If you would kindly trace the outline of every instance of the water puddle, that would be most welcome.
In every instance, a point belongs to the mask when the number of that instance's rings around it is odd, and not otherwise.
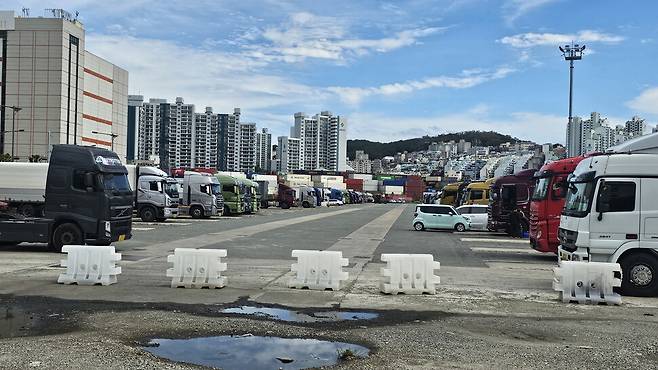
[[[0,338],[8,338],[27,335],[28,331],[34,324],[35,318],[21,310],[9,307],[2,307],[0,313]]]
[[[254,316],[283,321],[288,322],[313,323],[322,322],[354,321],[355,320],[371,320],[376,319],[379,315],[375,313],[351,311],[322,311],[312,312],[296,311],[287,309],[266,307],[246,306],[241,306],[222,309],[222,313]]]
[[[226,370],[259,369],[303,369],[334,365],[340,362],[365,357],[369,354],[369,349],[365,347],[348,343],[324,341],[313,339],[266,337],[247,335],[243,336],[223,336],[182,339],[152,339],[143,349],[159,357],[174,361],[204,366],[221,368]]]

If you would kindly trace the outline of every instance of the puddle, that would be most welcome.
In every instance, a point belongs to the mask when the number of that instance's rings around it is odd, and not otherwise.
[[[303,369],[334,365],[341,361],[341,354],[346,354],[346,350],[360,358],[366,357],[369,353],[369,349],[365,347],[348,343],[324,341],[312,339],[249,336],[223,336],[182,339],[153,339],[143,349],[159,357],[174,361],[229,370],[234,369],[238,370],[247,369]]]
[[[224,308],[221,313],[255,316],[288,322],[313,323],[320,322],[334,322],[343,321],[366,320],[371,320],[376,319],[379,315],[375,313],[350,311],[329,311],[305,312],[279,308],[247,306]]]
[[[0,338],[8,338],[27,335],[29,329],[33,326],[35,321],[34,317],[18,309],[7,307],[2,307],[0,313]]]

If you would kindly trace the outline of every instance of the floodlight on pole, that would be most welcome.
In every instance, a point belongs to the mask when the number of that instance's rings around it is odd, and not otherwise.
[[[109,132],[106,132],[92,131],[93,134],[103,135],[110,136],[111,138],[111,150],[114,151],[114,139],[120,135]]]
[[[564,47],[560,46],[559,49],[566,61],[569,61],[570,67],[569,97],[569,116],[568,121],[570,125],[572,123],[573,115],[572,105],[573,99],[573,81],[574,61],[582,59],[583,52],[587,46],[583,45],[575,44],[572,41],[572,44],[565,45]]]

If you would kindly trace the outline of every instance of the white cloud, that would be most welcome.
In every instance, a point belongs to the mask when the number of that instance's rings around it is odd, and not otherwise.
[[[348,57],[360,56],[376,52],[383,53],[418,43],[420,39],[445,30],[445,28],[435,27],[417,28],[400,31],[388,37],[368,39],[353,38],[349,36],[349,26],[339,18],[320,16],[305,12],[291,13],[289,21],[283,25],[265,28],[259,35],[251,31],[242,38],[246,54],[252,57],[268,61],[282,61],[291,63],[303,61],[308,58],[330,60],[344,62]]]
[[[489,72],[477,69],[463,71],[461,75],[457,77],[441,76],[427,78],[420,80],[414,80],[397,83],[387,84],[375,87],[341,87],[337,86],[329,87],[327,90],[338,95],[339,98],[348,104],[353,105],[357,105],[364,99],[371,96],[388,96],[406,93],[432,88],[445,88],[462,89],[472,87],[493,80],[503,78],[516,70],[505,66],[497,69]]]
[[[479,105],[467,111],[460,113],[423,117],[394,116],[361,112],[354,113],[348,116],[349,121],[348,134],[350,138],[365,138],[377,141],[386,142],[428,135],[435,135],[443,133],[451,133],[471,130],[494,131],[524,139],[528,139],[539,143],[550,142],[563,144],[567,118],[534,112],[515,112],[503,117],[493,117],[486,106]]]
[[[573,41],[579,43],[589,42],[596,43],[601,43],[614,44],[622,42],[624,37],[591,30],[583,30],[573,34],[539,33],[526,33],[509,36],[502,38],[498,42],[517,48],[529,48],[539,46],[556,46],[570,43]]]
[[[653,87],[644,90],[641,94],[628,102],[627,101],[627,106],[640,112],[656,115],[658,115],[658,87]]]
[[[556,2],[558,0],[507,0],[503,5],[503,10],[504,18],[507,24],[510,25],[517,19],[529,12],[533,10],[537,9],[543,6]]]

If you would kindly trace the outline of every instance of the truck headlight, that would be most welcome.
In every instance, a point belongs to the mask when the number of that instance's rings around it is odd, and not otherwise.
[[[111,231],[111,223],[109,221],[105,221],[105,231],[108,233],[112,232]]]
[[[171,198],[167,197],[165,203],[166,207],[170,207],[172,205],[172,201]]]

